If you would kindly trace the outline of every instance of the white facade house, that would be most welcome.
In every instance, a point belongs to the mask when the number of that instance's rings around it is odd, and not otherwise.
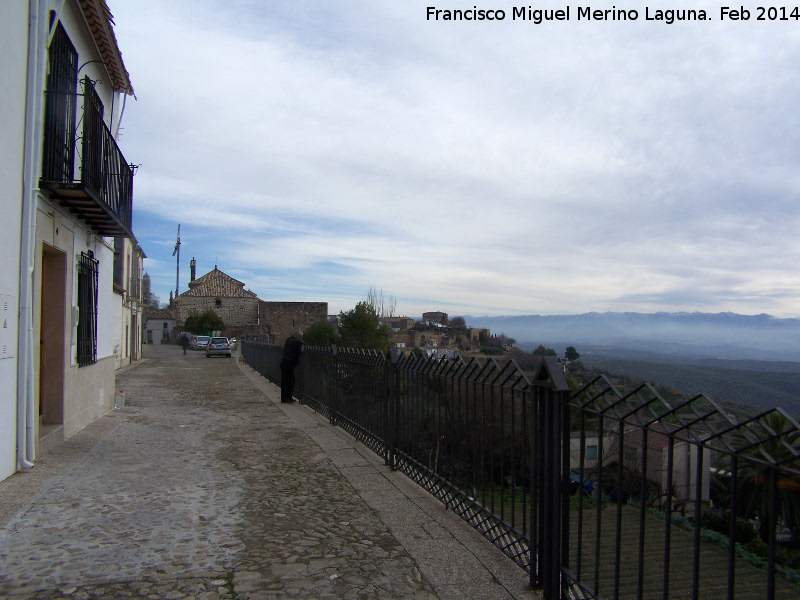
[[[120,326],[114,291],[115,237],[135,239],[131,228],[133,170],[121,152],[116,139],[126,97],[134,93],[114,36],[112,18],[105,0],[20,0],[0,3],[0,43],[5,61],[0,73],[0,94],[3,134],[0,144],[0,185],[4,218],[0,238],[5,260],[0,262],[0,349],[6,349],[0,357],[0,479],[31,466],[37,456],[52,443],[65,440],[114,407],[115,346]]]
[[[4,218],[0,220],[0,251],[4,258],[0,263],[0,480],[16,471],[17,439],[17,338],[18,329],[21,234],[23,223],[20,208],[23,186],[23,153],[20,149],[25,146],[27,45],[28,29],[28,7],[26,2],[0,2],[0,55],[4,57],[0,75],[0,162],[0,209]]]
[[[145,322],[144,343],[158,345],[171,343],[172,336],[175,325],[175,318],[172,309],[157,309],[153,307],[146,307],[144,315]]]
[[[636,427],[628,427],[624,433],[624,447],[622,461],[625,467],[645,474],[648,480],[658,485],[662,494],[671,489],[674,499],[687,502],[697,497],[697,477],[698,453],[703,452],[703,470],[701,480],[700,500],[708,501],[710,497],[711,458],[709,449],[704,449],[676,438],[670,445],[670,437],[661,431],[675,430],[675,426],[664,423],[660,431],[652,431],[645,437],[643,429]],[[619,463],[619,436],[616,430],[605,430],[602,441],[597,431],[585,431],[583,438],[583,468],[591,472],[597,468],[602,457],[603,466]],[[581,465],[581,439],[580,432],[573,432],[570,439],[570,468],[575,471],[579,470]],[[647,465],[644,464],[645,456],[645,438],[647,449]],[[671,480],[671,488],[667,486]]]
[[[112,342],[116,370],[131,364],[141,358],[144,305],[145,301],[142,283],[143,261],[146,256],[143,250],[134,238],[117,237],[113,240],[115,248],[113,289],[115,297],[114,309],[115,313],[114,321],[117,325]]]

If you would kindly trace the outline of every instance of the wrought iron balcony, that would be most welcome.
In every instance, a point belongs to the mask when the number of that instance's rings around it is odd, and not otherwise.
[[[128,291],[128,297],[130,301],[142,302],[141,279],[139,275],[134,275],[130,277]]]
[[[103,119],[103,107],[92,82],[87,76],[83,81],[83,94],[48,90],[45,117],[45,131],[43,165],[40,188],[49,190],[51,194],[94,228],[100,235],[132,237],[132,199],[133,167],[128,164]],[[83,114],[76,124],[76,100],[83,97]]]

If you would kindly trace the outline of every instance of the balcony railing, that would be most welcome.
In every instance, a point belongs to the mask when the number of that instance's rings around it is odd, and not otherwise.
[[[138,275],[130,276],[128,291],[128,296],[129,300],[139,302],[142,300],[141,295],[141,279]]]
[[[132,187],[133,171],[120,150],[111,132],[104,122],[102,104],[90,79],[86,77],[83,81],[83,94],[71,94],[63,92],[47,92],[47,106],[45,114],[45,132],[43,166],[40,187],[47,190],[104,236],[132,236]],[[83,113],[77,123],[74,115],[77,97],[83,97]],[[76,159],[76,150],[79,146],[80,150]],[[74,175],[76,165],[79,176]]]
[[[531,373],[523,373],[513,361],[431,361],[361,350],[307,347],[299,366],[297,396],[383,457],[387,465],[408,475],[483,534],[526,571],[532,587],[541,588],[544,599],[671,599],[784,600],[800,598],[800,578],[794,553],[800,530],[800,423],[778,408],[736,424],[718,404],[701,395],[672,406],[648,383],[621,392],[603,375],[572,392],[555,358],[545,357]],[[249,365],[275,383],[280,383],[280,348],[253,337],[242,342],[242,353]]]

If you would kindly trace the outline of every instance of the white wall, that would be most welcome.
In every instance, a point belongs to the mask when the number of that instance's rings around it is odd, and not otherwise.
[[[34,275],[35,300],[41,299],[41,260],[42,244],[46,243],[66,253],[67,265],[65,316],[67,352],[64,382],[64,394],[63,437],[67,438],[112,409],[114,401],[115,375],[114,338],[119,329],[119,322],[114,318],[119,316],[117,295],[113,293],[113,238],[103,238],[55,200],[48,200],[43,192],[38,197],[36,263]],[[97,82],[96,89],[104,104],[106,117],[119,111],[119,101],[112,89],[111,82],[101,63],[97,49],[76,2],[53,0],[48,3],[53,10],[64,9],[58,17],[78,53],[78,64],[82,66],[78,79],[86,75]],[[77,324],[74,316],[78,301],[77,263],[81,254],[90,250],[98,262],[97,345],[97,363],[78,368],[77,357]],[[39,330],[38,316],[34,311],[34,329]],[[84,90],[79,86],[78,94]]]
[[[162,343],[163,333],[165,331],[171,331],[174,326],[174,321],[170,320],[154,320],[152,319],[147,322],[145,334],[145,342],[148,338],[148,332],[151,332],[153,345],[157,345]],[[167,325],[166,329],[163,325]],[[169,343],[168,341],[163,343]]]
[[[21,213],[25,108],[27,60],[28,1],[1,1],[0,6],[0,54],[3,58],[0,70],[0,153],[0,213],[3,217],[0,221],[0,273],[0,481],[16,471],[16,438],[17,350]]]
[[[123,307],[123,299],[122,294],[114,293],[113,314],[113,320],[121,325],[115,328],[112,341],[115,361],[115,369],[119,369],[122,365],[122,359],[125,355],[124,342],[124,335],[123,333],[125,324],[124,313],[129,311]]]

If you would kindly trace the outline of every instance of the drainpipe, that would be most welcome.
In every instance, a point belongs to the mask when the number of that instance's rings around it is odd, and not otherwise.
[[[118,117],[117,122],[116,128],[114,132],[114,139],[119,143],[119,131],[121,124],[122,118],[124,114],[126,105],[127,95],[126,93],[119,93],[122,97],[122,106]],[[111,92],[115,95],[119,92]],[[113,120],[113,114],[112,117]]]
[[[29,19],[24,146],[23,151],[21,249],[19,279],[19,311],[17,389],[17,464],[19,470],[32,468],[35,455],[34,351],[32,307],[33,293],[33,275],[35,255],[35,221],[38,186],[38,171],[40,163],[42,126],[42,107],[46,52],[44,43],[47,38],[47,0],[29,0]]]

